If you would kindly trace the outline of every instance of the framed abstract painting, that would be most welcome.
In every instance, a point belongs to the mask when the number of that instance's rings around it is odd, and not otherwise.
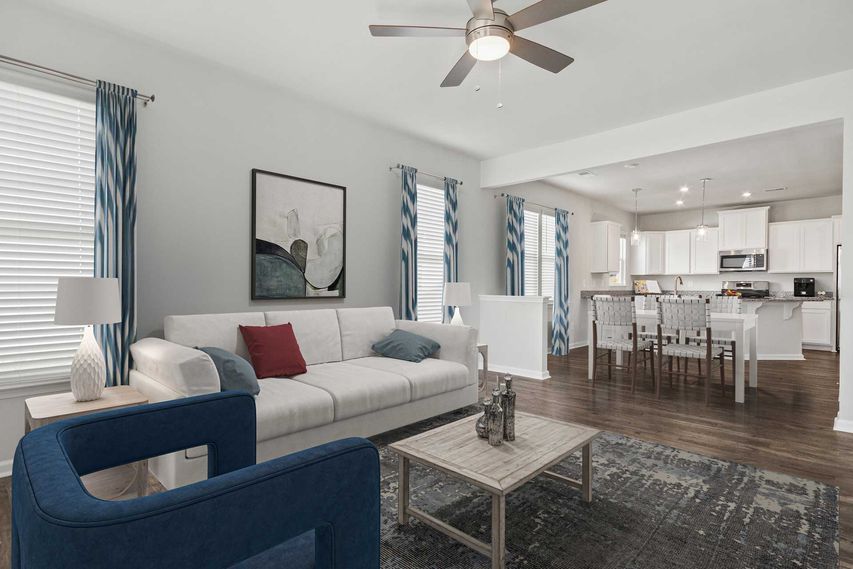
[[[252,300],[275,299],[345,298],[345,250],[346,187],[261,170],[252,169]]]

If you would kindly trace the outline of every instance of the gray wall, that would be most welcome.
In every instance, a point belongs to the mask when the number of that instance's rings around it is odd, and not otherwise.
[[[765,205],[770,205],[769,222],[778,222],[825,218],[841,214],[841,192],[840,187],[837,195],[803,199],[761,203],[753,202],[744,203],[743,207],[751,207]],[[686,209],[668,212],[640,215],[640,229],[651,231],[659,231],[694,228],[700,221],[700,209]],[[706,223],[711,226],[718,226],[717,209],[738,209],[731,207],[726,208],[711,208],[706,211],[705,216]]]
[[[254,78],[180,53],[160,45],[116,34],[55,13],[13,4],[0,19],[0,52],[89,77],[101,78],[156,93],[156,102],[139,110],[138,151],[138,219],[139,335],[157,333],[166,314],[312,307],[391,305],[396,309],[399,283],[400,175],[389,172],[388,166],[399,162],[464,180],[460,198],[460,280],[472,281],[475,294],[501,292],[503,282],[500,215],[501,205],[479,189],[479,162],[468,156],[373,124],[299,98]],[[259,168],[347,186],[347,300],[337,301],[250,302],[250,169]],[[465,314],[476,323],[476,306]],[[92,98],[91,92],[79,91],[77,96]]]

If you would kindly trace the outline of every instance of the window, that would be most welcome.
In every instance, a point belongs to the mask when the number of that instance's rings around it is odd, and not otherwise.
[[[0,82],[0,384],[69,377],[71,361],[82,337],[82,327],[60,327],[53,324],[57,276],[93,276],[94,230],[95,108],[93,104]]]
[[[418,184],[417,193],[417,314],[419,321],[442,323],[443,317],[444,255],[444,213],[445,207],[443,190]]]
[[[553,297],[554,288],[555,242],[555,220],[554,215],[531,209],[524,209],[524,225],[525,295],[532,296],[544,296]]]
[[[609,282],[610,286],[622,286],[626,285],[627,263],[627,240],[625,236],[620,236],[619,263],[619,270],[617,273],[610,275]]]

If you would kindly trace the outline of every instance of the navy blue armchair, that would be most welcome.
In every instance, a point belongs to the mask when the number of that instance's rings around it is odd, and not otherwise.
[[[366,439],[344,439],[256,465],[256,417],[253,397],[242,393],[226,392],[107,412],[63,421],[34,430],[18,443],[13,470],[12,569],[68,568],[164,568],[273,567],[331,569],[379,568],[379,462],[377,449]],[[87,493],[79,478],[84,474],[205,444],[208,448],[208,480],[162,493],[125,501],[103,501]]]

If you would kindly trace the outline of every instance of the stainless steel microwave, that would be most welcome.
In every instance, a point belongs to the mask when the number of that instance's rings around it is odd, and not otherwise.
[[[768,270],[767,259],[767,251],[764,249],[752,249],[754,250],[732,251],[721,251],[719,254],[719,263],[718,267],[720,272],[755,272]]]

